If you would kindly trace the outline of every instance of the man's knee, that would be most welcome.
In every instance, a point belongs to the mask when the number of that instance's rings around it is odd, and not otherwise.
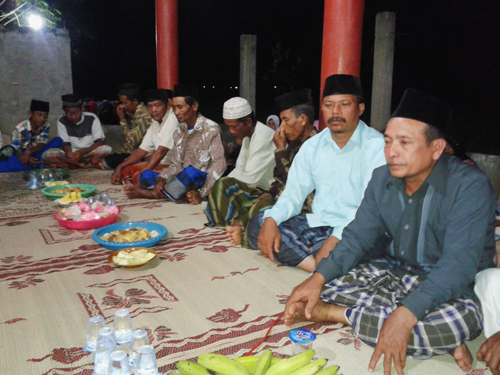
[[[263,215],[265,215],[261,212],[251,218],[247,228],[248,236],[248,240],[249,246],[251,249],[258,250],[258,243],[257,245],[258,238],[263,222]]]

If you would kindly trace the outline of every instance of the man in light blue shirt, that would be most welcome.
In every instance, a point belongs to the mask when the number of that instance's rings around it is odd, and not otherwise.
[[[323,96],[322,111],[327,128],[316,136],[305,142],[293,161],[288,177],[285,190],[274,207],[254,217],[249,224],[248,233],[250,248],[259,249],[264,256],[290,266],[298,267],[311,272],[320,260],[328,255],[342,237],[342,231],[353,219],[374,169],[385,164],[383,135],[359,119],[365,109],[361,84],[358,78],[350,75],[337,74],[326,78]],[[315,195],[311,214],[299,215],[305,198],[315,189]]]

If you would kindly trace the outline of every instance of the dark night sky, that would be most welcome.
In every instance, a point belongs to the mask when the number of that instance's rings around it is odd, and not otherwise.
[[[470,139],[472,149],[481,148],[485,153],[499,145],[500,110],[498,104],[500,97],[500,24],[497,19],[500,12],[500,2],[495,0],[366,0],[365,6],[361,76],[367,103],[371,102],[370,94],[372,77],[375,19],[377,13],[387,11],[396,12],[396,32],[393,89],[393,107],[397,104],[404,90],[409,87],[418,88],[441,97],[449,102],[454,109],[454,122]],[[231,87],[239,85],[239,38],[241,34],[257,34],[257,115],[260,120],[275,112],[272,101],[273,97],[288,90],[309,87],[319,96],[324,0],[179,0],[179,48],[180,82],[197,84],[200,90],[201,111],[213,120],[221,122],[222,103],[239,92]],[[155,23],[154,0],[107,0],[100,1],[98,7],[89,9],[86,22],[93,39],[84,37],[74,41],[73,71],[75,91],[98,100],[115,98],[117,85],[126,82],[137,82],[145,89],[156,86]],[[280,43],[282,55],[288,50],[290,58],[280,65],[279,73],[272,73],[274,59],[271,51]]]

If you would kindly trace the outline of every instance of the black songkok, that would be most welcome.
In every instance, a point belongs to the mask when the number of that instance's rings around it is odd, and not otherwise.
[[[411,119],[425,123],[434,127],[441,131],[444,135],[447,133],[451,117],[452,111],[449,105],[441,99],[427,93],[414,89],[407,89],[404,94],[397,108],[390,118],[399,117]]]
[[[140,100],[141,98],[141,89],[140,85],[128,83],[127,84],[123,84],[118,86],[118,95],[124,95],[132,99],[136,99]]]
[[[30,111],[33,112],[37,111],[44,112],[48,113],[50,109],[50,105],[49,102],[32,99],[30,106]]]
[[[62,100],[62,103],[63,107],[77,107],[82,106],[82,101],[81,97],[75,94],[67,94],[61,96]]]
[[[173,99],[173,91],[169,89],[166,89],[168,96],[169,99]]]
[[[146,103],[154,101],[160,100],[167,104],[168,100],[168,93],[166,89],[153,89],[151,90],[147,90],[145,93],[145,101]]]
[[[363,92],[360,80],[359,78],[351,75],[341,74],[336,74],[330,76],[326,78],[322,98],[332,95],[352,95],[360,98],[361,102],[363,101]]]
[[[195,85],[187,84],[179,84],[174,86],[173,97],[193,97],[197,102],[198,100],[198,91],[196,86]]]
[[[279,112],[281,112],[302,104],[313,104],[312,96],[311,93],[312,89],[299,89],[301,90],[296,90],[277,97],[274,100],[276,106]]]

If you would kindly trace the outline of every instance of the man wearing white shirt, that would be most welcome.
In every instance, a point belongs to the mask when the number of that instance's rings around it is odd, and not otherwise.
[[[273,208],[253,217],[248,228],[249,247],[259,249],[264,256],[290,266],[298,267],[311,272],[320,260],[328,255],[341,238],[343,229],[354,217],[374,169],[385,164],[383,136],[359,119],[365,109],[361,84],[358,78],[350,75],[336,74],[326,79],[323,95],[322,112],[328,128],[304,143],[294,160],[290,169],[286,186],[284,191]],[[312,191],[316,191],[311,214],[299,215],[305,199]]]
[[[160,171],[168,166],[173,145],[173,133],[179,125],[177,119],[172,110],[168,90],[160,89],[146,91],[146,106],[152,118],[152,123],[144,137],[139,148],[116,168],[112,176],[112,184],[120,184],[125,179],[130,178],[132,183],[124,187],[126,194],[130,197],[134,197],[138,193],[136,189],[141,189],[138,182],[138,177],[142,171],[151,170]],[[148,156],[150,156],[149,160],[141,161]]]
[[[238,143],[241,142],[242,147],[237,160],[235,169],[227,177],[241,181],[252,187],[256,187],[262,189],[267,189],[274,180],[273,173],[275,163],[274,154],[275,146],[273,142],[274,131],[260,122],[256,122],[254,114],[250,105],[246,99],[239,97],[234,97],[224,103],[223,112],[224,123],[228,126],[230,134],[235,138]]]

